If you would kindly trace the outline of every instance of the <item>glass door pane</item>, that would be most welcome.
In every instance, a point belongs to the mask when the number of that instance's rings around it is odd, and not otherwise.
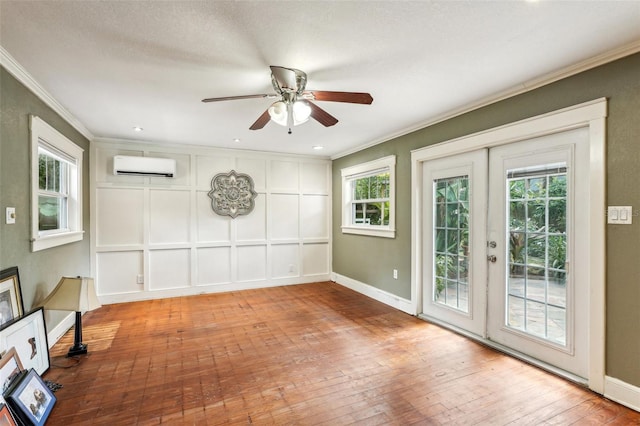
[[[543,165],[534,169],[526,168],[507,170],[506,189],[508,195],[507,240],[506,245],[509,249],[508,272],[506,289],[507,293],[506,326],[564,346],[566,343],[567,331],[566,327],[567,319],[566,256],[567,238],[566,227],[567,205],[567,186],[566,163]]]
[[[469,175],[464,176],[433,180],[434,227],[433,232],[434,237],[433,246],[434,255],[433,298],[436,303],[443,304],[466,313],[469,312],[469,286],[468,281],[469,259],[469,206],[468,193]]]

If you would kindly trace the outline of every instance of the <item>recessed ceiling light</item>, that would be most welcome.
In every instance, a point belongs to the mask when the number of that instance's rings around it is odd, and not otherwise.
[[[239,138],[235,138],[234,137],[233,142],[237,142],[236,143],[241,141],[241,139]]]
[[[136,132],[140,132],[144,130],[143,128],[138,126],[134,126],[133,129]]]
[[[325,147],[321,146],[313,146],[313,149],[316,150],[321,150]]]

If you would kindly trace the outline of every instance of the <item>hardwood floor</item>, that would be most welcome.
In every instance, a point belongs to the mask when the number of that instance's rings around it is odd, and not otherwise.
[[[52,365],[45,378],[64,385],[56,394],[58,400],[47,425],[145,425],[166,424],[211,425],[226,424],[305,425],[388,424],[393,425],[484,424],[497,425],[640,424],[640,414],[601,397],[585,389],[443,329],[393,309],[336,284],[327,282],[312,284],[103,306],[83,317],[84,342],[89,344],[89,354],[76,360],[63,357],[73,339],[73,329],[51,349]]]

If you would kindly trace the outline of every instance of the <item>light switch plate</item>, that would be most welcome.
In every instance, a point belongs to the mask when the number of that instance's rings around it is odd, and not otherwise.
[[[16,220],[15,209],[15,207],[7,207],[6,210],[6,224],[15,224]]]
[[[607,212],[607,224],[632,224],[632,220],[633,212],[632,206],[609,206]]]

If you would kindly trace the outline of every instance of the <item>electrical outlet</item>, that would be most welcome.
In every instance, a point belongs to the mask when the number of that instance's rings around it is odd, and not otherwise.
[[[144,284],[144,275],[140,274],[138,274],[136,278],[136,282],[141,285]]]
[[[397,269],[394,269],[393,272],[393,277],[394,279],[398,279],[398,273]]]

